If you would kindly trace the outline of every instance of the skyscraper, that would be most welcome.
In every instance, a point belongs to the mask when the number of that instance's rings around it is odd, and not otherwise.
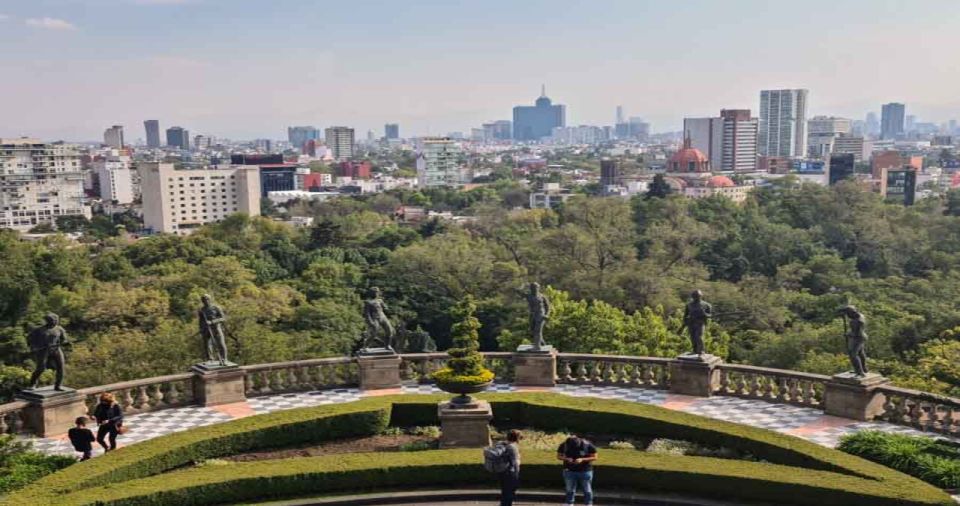
[[[904,134],[905,116],[905,105],[901,103],[890,103],[882,105],[881,120],[881,139],[895,139]]]
[[[541,95],[535,102],[535,106],[516,106],[513,110],[513,132],[515,140],[537,141],[552,134],[553,128],[566,126],[565,121],[565,105],[553,105],[550,99],[545,94],[545,89],[542,89]]]
[[[161,146],[159,120],[145,120],[144,125],[146,133],[147,148],[158,148]]]
[[[123,126],[121,125],[114,125],[104,131],[104,144],[115,149],[121,149],[124,147]]]
[[[603,159],[600,164],[601,172],[600,184],[602,189],[606,189],[609,186],[614,186],[619,182],[620,174],[618,165],[616,160],[608,159]]]
[[[512,137],[512,122],[508,120],[499,120],[482,124],[484,140],[510,140]]]
[[[865,123],[865,134],[868,136],[877,136],[880,132],[880,123],[877,118],[877,114],[874,112],[870,112],[866,114]]]
[[[751,172],[757,170],[757,143],[758,119],[752,117],[749,109],[723,109],[717,118],[688,118],[684,120],[685,137],[689,138],[691,147],[695,148],[706,154],[710,161],[710,165],[713,170],[726,171]]]
[[[353,157],[354,141],[354,129],[340,126],[325,128],[325,138],[327,147],[331,150],[333,158],[338,161],[348,160]]]
[[[399,139],[399,125],[396,123],[387,123],[384,128],[385,130],[385,138],[388,140],[392,140]]]
[[[781,90],[761,90],[758,144],[759,155],[764,156],[803,157],[806,153],[806,121],[808,94],[808,89],[785,89]]]
[[[820,116],[816,116],[808,121],[808,152],[809,156],[820,158],[824,158],[828,157],[830,153],[834,151],[834,146],[838,137],[851,134],[852,128],[852,122],[850,119],[834,117]]]
[[[302,149],[304,144],[309,140],[318,140],[320,137],[320,132],[318,128],[311,126],[294,126],[292,127],[288,127],[288,140],[293,147],[297,149]]]
[[[619,104],[616,108],[616,118],[615,125],[616,125],[624,123],[624,113],[623,106]]]
[[[190,144],[189,135],[189,131],[179,126],[174,126],[166,130],[166,134],[167,146],[172,147],[177,147],[183,150],[188,150]]]

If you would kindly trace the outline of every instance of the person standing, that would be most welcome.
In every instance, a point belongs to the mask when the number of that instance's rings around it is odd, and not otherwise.
[[[593,476],[593,463],[597,458],[597,449],[591,442],[574,434],[558,447],[557,459],[563,462],[563,475],[566,493],[565,504],[571,506],[575,503],[575,496],[578,489],[582,491],[586,505],[592,506],[593,500],[592,480]]]
[[[507,435],[507,443],[505,451],[504,458],[509,464],[506,470],[499,473],[498,477],[500,482],[501,492],[500,506],[512,506],[517,491],[519,487],[520,459],[519,441],[523,438],[519,430],[510,430]]]
[[[82,454],[80,461],[90,460],[92,453],[92,444],[95,440],[93,433],[86,426],[89,419],[84,416],[76,418],[75,423],[76,426],[68,431],[68,437],[76,451]]]
[[[94,417],[99,425],[97,436],[98,443],[103,447],[105,451],[110,451],[116,449],[116,439],[123,422],[123,416],[121,408],[116,402],[113,394],[106,392],[100,395],[99,402],[94,411]],[[109,436],[109,445],[105,442]]]

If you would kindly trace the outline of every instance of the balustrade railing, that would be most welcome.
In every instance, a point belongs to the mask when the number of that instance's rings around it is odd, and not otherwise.
[[[30,404],[25,401],[16,401],[11,403],[0,404],[0,434],[17,434],[23,431],[24,425],[23,410]]]
[[[436,353],[420,353],[404,354],[400,355],[401,359],[401,380],[405,382],[411,382],[419,384],[428,384],[434,382],[429,378],[432,373],[444,367],[446,361],[449,357],[446,353],[438,352]]]
[[[83,395],[89,413],[93,413],[101,394],[109,392],[113,394],[116,401],[121,407],[125,413],[132,414],[148,412],[191,404],[195,401],[193,386],[194,375],[190,373],[172,375],[148,378],[79,389],[78,392]]]
[[[714,394],[764,400],[771,402],[791,404],[822,409],[826,382],[830,380],[829,376],[792,371],[736,364],[720,364],[718,367],[720,376],[719,385]]]
[[[960,399],[943,396],[925,392],[890,386],[881,386],[876,390],[884,395],[883,411],[877,418],[894,424],[910,426],[920,430],[954,436],[960,435]]]
[[[244,380],[244,390],[247,397],[262,396],[277,393],[300,392],[330,388],[355,386],[359,384],[359,370],[355,359],[351,357],[335,357],[243,366],[242,368],[246,373]]]
[[[579,384],[591,384],[630,387],[640,387],[660,389],[668,389],[670,384],[669,365],[672,359],[656,357],[638,357],[624,356],[562,353],[558,355],[557,376],[558,383]]]

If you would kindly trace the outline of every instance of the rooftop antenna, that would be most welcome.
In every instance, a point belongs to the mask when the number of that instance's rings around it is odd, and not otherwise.
[[[545,91],[545,84],[542,84],[541,87],[541,97],[545,97],[546,96]]]

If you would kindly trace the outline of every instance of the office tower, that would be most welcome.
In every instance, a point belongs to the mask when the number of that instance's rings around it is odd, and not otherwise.
[[[125,146],[124,142],[123,129],[123,125],[114,125],[105,130],[103,136],[105,145],[115,149],[121,149]]]
[[[426,138],[422,139],[416,162],[419,183],[420,187],[453,186],[461,184],[460,158],[462,153],[461,146],[451,138]]]
[[[233,166],[218,168],[176,170],[173,164],[154,162],[142,162],[139,167],[142,189],[144,226],[152,231],[184,235],[207,223],[217,222],[234,213],[244,213],[251,216],[260,215],[260,187],[259,166]]]
[[[0,227],[26,231],[39,224],[53,224],[56,217],[66,215],[82,215],[90,218],[90,209],[84,201],[83,174],[79,154],[61,144],[48,144],[36,139],[19,138],[15,139],[0,139]]]
[[[641,118],[639,117],[630,117],[628,123],[628,133],[629,137],[642,141],[646,141],[649,137],[649,131],[650,125]]]
[[[174,126],[166,130],[167,147],[176,147],[183,150],[188,150],[190,145],[189,135],[189,131],[178,126]]]
[[[331,150],[333,158],[337,161],[342,161],[347,160],[353,157],[354,143],[354,129],[340,126],[325,128],[325,138],[327,147]]]
[[[761,90],[760,113],[758,134],[758,151],[761,156],[768,156],[801,157],[806,155],[806,120],[808,96],[808,89],[785,89],[781,90]]]
[[[603,159],[600,165],[601,171],[600,184],[601,188],[605,188],[609,186],[616,186],[619,182],[620,174],[618,165],[615,160]]]
[[[255,149],[262,152],[269,153],[272,151],[272,141],[268,139],[254,139],[253,144]]]
[[[129,156],[111,154],[94,161],[93,168],[99,179],[100,197],[106,202],[112,202],[116,204],[129,204],[134,201],[135,195],[133,180],[133,173]]]
[[[833,141],[831,154],[853,154],[856,162],[862,161],[866,155],[864,153],[866,144],[863,136],[847,135],[838,135]]]
[[[395,140],[400,138],[399,133],[399,125],[396,123],[387,123],[384,128],[385,132],[385,138],[388,140]]]
[[[865,135],[873,137],[880,135],[880,123],[875,112],[870,112],[866,114],[865,123]]]
[[[146,133],[147,148],[158,148],[161,146],[159,120],[145,120],[144,125]]]
[[[198,150],[202,150],[209,149],[213,142],[212,137],[199,134],[194,136],[193,143],[194,149]]]
[[[904,132],[905,116],[905,105],[901,103],[890,103],[882,105],[881,120],[881,139],[895,139],[902,136]]]
[[[906,115],[905,120],[905,133],[912,133],[917,127],[916,115]]]
[[[829,159],[829,185],[832,186],[840,181],[853,178],[855,171],[855,159],[853,154],[832,154]]]
[[[917,170],[908,166],[901,168],[883,168],[881,172],[880,181],[880,193],[887,202],[896,203],[908,206],[913,205],[915,201],[917,174]]]
[[[684,132],[690,142],[690,146],[697,149],[706,155],[709,160],[711,169],[721,171],[754,172],[757,168],[757,151],[758,119],[751,117],[751,110],[735,109],[723,109],[719,117],[711,118],[685,118],[684,123]]]
[[[825,158],[834,150],[834,145],[838,136],[851,134],[852,128],[852,123],[851,119],[823,116],[816,116],[808,121],[808,155],[812,157]]]
[[[303,145],[309,140],[320,140],[320,132],[318,128],[311,126],[294,126],[292,127],[288,127],[288,140],[295,149],[302,149]]]
[[[616,118],[615,125],[618,125],[624,123],[624,113],[623,106],[619,104],[616,108]]]
[[[482,124],[484,140],[508,140],[512,139],[512,122],[508,120],[499,120]]]
[[[545,87],[541,92],[541,96],[536,100],[534,106],[516,106],[513,110],[513,132],[515,140],[528,141],[537,141],[545,137],[549,137],[555,127],[565,127],[565,105],[553,105],[550,99],[545,94]]]

